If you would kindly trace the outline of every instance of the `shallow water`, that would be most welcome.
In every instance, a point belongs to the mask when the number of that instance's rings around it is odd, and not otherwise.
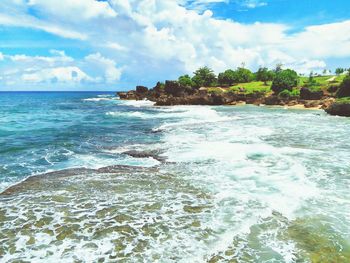
[[[27,177],[51,171],[84,167],[92,170],[69,170],[36,177],[4,192],[0,199],[0,256],[5,263],[14,260],[42,262],[210,262],[350,262],[350,140],[350,119],[328,116],[321,111],[246,106],[224,107],[194,106],[154,107],[147,101],[120,101],[113,98],[111,93],[0,93],[0,186],[2,191]],[[116,166],[112,169],[97,169],[112,165],[126,165],[139,167]],[[125,153],[136,150],[139,155]]]

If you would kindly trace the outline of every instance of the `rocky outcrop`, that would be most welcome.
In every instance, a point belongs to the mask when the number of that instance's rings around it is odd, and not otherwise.
[[[325,110],[328,114],[333,115],[341,116],[350,117],[350,100],[346,101],[343,101],[339,100],[340,101],[336,101],[333,103],[328,107]]]
[[[335,100],[330,94],[329,91],[314,91],[307,88],[302,88],[300,97],[283,97],[275,95],[266,95],[266,93],[261,93],[257,92],[253,93],[246,93],[244,89],[237,92],[230,92],[228,88],[218,87],[214,88],[202,87],[198,89],[189,87],[184,87],[177,81],[166,81],[164,84],[159,82],[152,89],[142,86],[137,86],[135,90],[117,93],[120,99],[131,100],[140,100],[147,99],[154,102],[156,106],[189,105],[234,105],[243,104],[266,105],[275,105],[292,107],[293,106],[302,105],[306,108],[319,108],[326,109],[331,114],[337,112],[334,114],[344,116],[348,106],[333,104]]]
[[[324,95],[323,91],[314,91],[308,88],[304,87],[300,89],[300,99],[305,100],[321,100]]]
[[[118,95],[120,99],[127,100],[141,100],[147,97],[148,93],[148,88],[143,86],[138,86],[137,85],[136,90],[137,91],[133,90],[126,92],[117,92],[117,96]]]
[[[171,95],[175,97],[182,97],[188,95],[193,92],[192,91],[191,88],[188,88],[181,85],[180,84],[178,81],[167,81],[165,82],[164,91],[165,93]]]
[[[156,106],[184,105],[234,105],[238,102],[244,102],[248,104],[254,104],[258,105],[264,103],[264,95],[256,93],[257,94],[235,94],[227,92],[228,93],[209,93],[202,89],[197,92],[183,96],[176,96],[165,94],[159,97],[160,98],[155,98]]]
[[[144,86],[137,86],[136,89],[136,93],[140,94],[144,94],[148,92],[148,88]]]
[[[128,100],[137,100],[138,98],[136,91],[129,91],[127,92],[117,92],[117,95],[121,98],[119,99]]]

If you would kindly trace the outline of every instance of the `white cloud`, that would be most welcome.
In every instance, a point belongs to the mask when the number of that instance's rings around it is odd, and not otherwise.
[[[50,15],[59,16],[66,19],[76,19],[78,15],[79,19],[89,19],[101,17],[108,18],[117,16],[116,11],[111,8],[108,2],[103,1],[87,0],[59,0],[61,1],[53,0],[29,0],[28,4],[30,7],[38,9],[46,15]]]
[[[120,43],[113,42],[109,42],[104,45],[104,46],[109,48],[114,49],[118,51],[124,51],[128,49],[126,47],[119,44]]]
[[[43,62],[45,66],[53,66],[57,64],[61,64],[73,62],[75,60],[71,57],[67,56],[66,55],[64,51],[51,50],[51,54],[55,56],[29,56],[21,54],[19,55],[15,55],[9,56],[10,60],[14,61],[15,62],[19,62],[23,64],[28,64],[32,66],[43,66]]]
[[[119,80],[121,76],[122,70],[122,69],[116,67],[116,63],[114,60],[103,57],[100,53],[94,53],[96,54],[91,54],[85,57],[85,61],[86,61],[95,68],[95,72],[99,70],[101,70],[104,75],[104,76],[106,83],[113,83]]]
[[[43,69],[39,70],[34,73],[26,73],[21,76],[21,79],[25,82],[29,82],[40,83],[44,82],[51,83],[56,83],[58,82],[63,83],[67,82],[70,83],[75,82],[79,83],[83,81],[92,81],[94,80],[90,77],[78,67],[58,67],[54,68]]]
[[[267,5],[267,3],[263,1],[259,0],[243,0],[243,2],[241,4],[242,6],[253,9],[254,8],[265,6]]]
[[[328,59],[350,57],[350,21],[307,27],[301,32],[289,34],[289,25],[272,23],[260,23],[244,24],[228,19],[219,19],[214,16],[212,11],[205,9],[215,2],[228,2],[224,0],[202,0],[198,1],[178,0],[111,0],[107,1],[79,0],[75,1],[33,0],[28,2],[19,0],[15,3],[8,0],[3,0],[0,4],[0,24],[7,26],[29,27],[42,30],[67,38],[79,39],[82,46],[91,49],[91,55],[77,61],[61,52],[53,51],[49,57],[19,55],[9,57],[5,55],[5,60],[9,59],[16,64],[22,74],[32,74],[45,68],[64,68],[76,66],[93,80],[108,83],[118,83],[127,77],[132,85],[144,82],[154,82],[159,79],[176,77],[178,74],[189,73],[200,66],[207,65],[218,71],[239,66],[244,61],[249,68],[255,69],[260,65],[273,67],[278,63],[282,63],[300,71],[319,70],[325,67]],[[251,8],[265,5],[266,1],[248,0],[235,1]],[[194,3],[203,9],[188,10],[188,4]],[[36,17],[28,13],[29,7],[41,14]]]
[[[4,60],[6,60],[5,66],[2,67],[0,73],[1,81],[7,84],[29,85],[37,83],[43,85],[47,84],[59,86],[63,84],[78,85],[85,85],[101,83],[114,83],[121,78],[122,69],[117,67],[116,61],[104,57],[99,53],[91,54],[80,60],[76,60],[71,57],[66,55],[64,51],[58,50],[51,50],[50,52],[51,56],[30,56],[21,54],[13,55],[3,55]]]
[[[4,57],[1,51],[0,53],[0,61],[4,60]]]
[[[53,34],[66,38],[83,40],[87,40],[87,35],[71,29],[46,21],[42,21],[34,17],[23,14],[17,14],[14,16],[10,16],[6,14],[0,12],[0,25],[6,26],[32,28],[42,30],[47,32]],[[1,4],[0,7],[1,10]]]

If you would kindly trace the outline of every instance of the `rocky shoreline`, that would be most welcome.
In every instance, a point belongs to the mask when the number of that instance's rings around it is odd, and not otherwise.
[[[244,93],[244,91],[236,93],[228,92],[228,87],[216,87],[216,92],[212,92],[212,88],[208,87],[202,87],[197,90],[183,88],[175,81],[166,81],[164,87],[161,87],[159,83],[152,89],[142,86],[137,86],[135,90],[131,90],[126,92],[117,92],[117,96],[122,100],[142,100],[146,99],[155,102],[156,106],[190,105],[237,105],[248,104],[259,105],[271,105],[303,108],[314,108],[325,109],[330,115],[332,111],[330,106],[334,104],[336,100],[335,97],[320,91],[314,92],[306,88],[302,88],[299,97],[291,97],[285,98],[272,94],[267,94],[258,92],[247,94]]]

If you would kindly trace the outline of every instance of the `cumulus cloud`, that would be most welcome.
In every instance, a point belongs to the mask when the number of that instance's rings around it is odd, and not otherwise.
[[[21,84],[25,85],[38,84],[47,84],[58,85],[62,84],[81,85],[92,85],[100,83],[112,83],[119,80],[121,75],[122,69],[117,67],[116,61],[104,57],[99,53],[91,54],[82,59],[78,60],[66,55],[64,51],[56,50],[50,50],[50,56],[30,56],[21,54],[13,55],[3,55],[4,64],[1,68],[1,81],[7,85],[12,85]]]
[[[203,0],[199,1],[177,0],[116,0],[102,1],[86,0],[68,1],[40,0],[18,1],[3,0],[0,4],[0,24],[5,26],[28,27],[42,30],[66,38],[81,39],[81,45],[90,47],[91,54],[77,61],[63,53],[53,51],[49,57],[19,55],[8,58],[14,63],[23,65],[41,72],[40,63],[50,68],[64,68],[76,66],[95,82],[118,83],[133,85],[145,81],[147,85],[163,78],[173,78],[182,73],[190,73],[200,66],[206,65],[212,67],[216,72],[239,66],[243,62],[253,70],[260,66],[274,67],[278,62],[303,72],[325,69],[327,59],[350,57],[350,21],[307,27],[300,32],[289,34],[289,25],[274,23],[259,23],[245,24],[229,19],[217,19],[211,10],[206,10],[211,4],[228,1],[224,0]],[[250,0],[237,0],[236,2],[251,8],[265,5],[266,1]],[[199,5],[205,9],[190,9],[195,4]],[[24,67],[20,66],[19,70],[24,73]],[[80,74],[81,80],[88,78]]]
[[[64,83],[68,82],[69,83],[75,82],[79,83],[83,81],[90,81],[94,80],[90,77],[79,68],[77,67],[58,67],[54,68],[51,68],[38,70],[33,73],[26,73],[22,74],[21,79],[25,82],[43,83],[44,82],[51,83],[55,83],[59,82]]]
[[[108,2],[103,1],[87,0],[59,0],[61,1],[53,0],[29,0],[28,6],[36,9],[40,11],[45,15],[53,16],[58,16],[67,19],[76,19],[78,15],[79,19],[88,19],[102,17],[106,18],[118,16],[117,15],[116,11],[111,8]]]
[[[119,80],[121,76],[122,70],[123,69],[117,68],[116,63],[114,60],[103,57],[100,53],[94,53],[96,54],[91,54],[85,57],[85,61],[86,61],[90,64],[88,65],[93,65],[95,72],[97,71],[101,71],[101,72],[104,76],[106,83],[113,83]]]

